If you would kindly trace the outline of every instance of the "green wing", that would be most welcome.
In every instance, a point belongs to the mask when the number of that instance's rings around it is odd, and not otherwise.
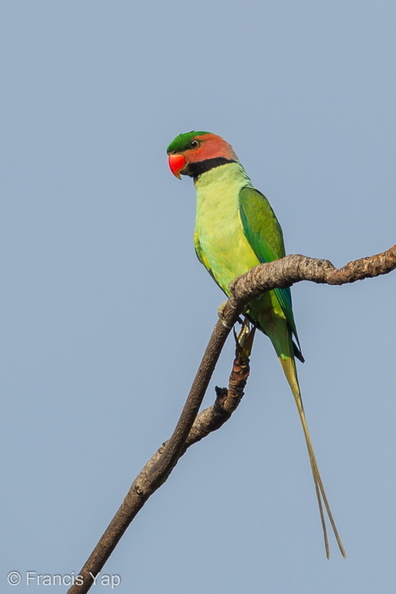
[[[245,235],[257,257],[261,263],[270,262],[285,256],[285,250],[282,230],[278,221],[268,201],[264,195],[255,188],[245,187],[240,190],[239,197],[239,203],[240,215],[244,230]],[[273,289],[288,323],[290,330],[294,335],[298,345],[295,353],[297,357],[303,360],[300,350],[299,340],[293,314],[290,288],[285,288],[281,289]]]

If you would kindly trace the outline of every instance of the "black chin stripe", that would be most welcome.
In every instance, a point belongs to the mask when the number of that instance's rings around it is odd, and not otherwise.
[[[236,162],[235,160],[230,160],[223,157],[216,157],[218,158],[207,159],[203,161],[199,162],[193,163],[188,164],[186,168],[184,168],[183,173],[192,177],[195,179],[201,174],[210,170],[213,168],[229,163]]]

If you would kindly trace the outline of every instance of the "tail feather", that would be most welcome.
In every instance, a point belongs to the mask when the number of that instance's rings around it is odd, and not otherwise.
[[[330,558],[330,551],[327,532],[324,510],[325,509],[336,539],[339,548],[342,555],[346,558],[346,553],[337,529],[328,501],[320,474],[314,451],[306,419],[297,377],[297,373],[294,358],[289,356],[278,356],[284,372],[292,391],[298,411],[304,434],[309,457],[321,521],[327,558]]]

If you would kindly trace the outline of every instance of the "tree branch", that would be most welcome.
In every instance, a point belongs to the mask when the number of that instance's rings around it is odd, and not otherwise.
[[[286,287],[303,280],[334,285],[339,285],[388,273],[396,268],[396,245],[380,254],[350,262],[344,267],[337,269],[327,260],[320,260],[299,255],[291,255],[276,261],[259,265],[234,281],[231,288],[231,295],[222,313],[223,323],[219,320],[216,324],[176,427],[170,439],[162,445],[137,476],[119,509],[80,572],[81,583],[76,583],[68,590],[68,594],[84,594],[90,589],[94,578],[101,570],[127,528],[147,500],[166,480],[177,462],[190,446],[221,426],[229,418],[240,402],[249,372],[248,358],[237,354],[231,376],[228,390],[217,389],[217,398],[213,405],[197,415],[211,377],[228,334],[249,301],[268,290]]]

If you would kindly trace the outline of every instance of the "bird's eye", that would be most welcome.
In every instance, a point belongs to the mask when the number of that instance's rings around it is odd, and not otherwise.
[[[194,139],[190,141],[190,148],[195,149],[196,147],[197,149],[199,145],[199,141],[195,139]]]

